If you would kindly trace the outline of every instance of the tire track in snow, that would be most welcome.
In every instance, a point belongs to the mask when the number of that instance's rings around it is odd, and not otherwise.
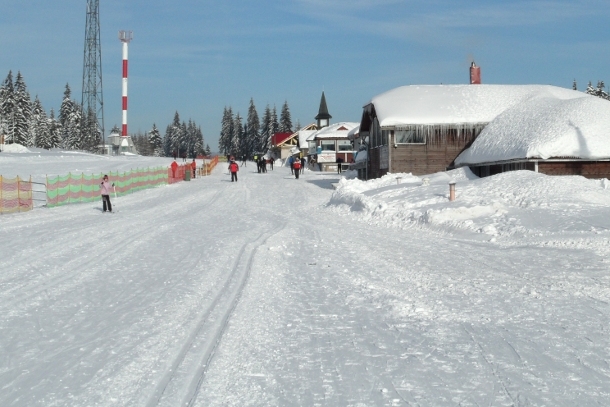
[[[225,331],[230,318],[240,299],[249,277],[253,261],[258,249],[272,236],[278,233],[287,226],[283,223],[274,229],[261,234],[253,241],[245,243],[241,248],[230,272],[221,288],[209,305],[202,314],[199,322],[182,347],[180,351],[148,400],[146,407],[163,406],[193,406],[199,393],[208,368]]]

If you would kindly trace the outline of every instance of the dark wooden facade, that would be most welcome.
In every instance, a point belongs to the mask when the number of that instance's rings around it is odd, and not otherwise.
[[[452,167],[454,161],[463,150],[469,147],[488,123],[416,124],[381,127],[378,121],[374,106],[370,104],[364,108],[360,126],[360,135],[362,139],[368,138],[369,146],[368,155],[369,159],[368,178],[378,178],[388,173],[411,173],[415,175],[424,175],[446,170]],[[399,136],[399,132],[407,132],[411,135],[405,139]]]
[[[469,167],[475,175],[482,177],[494,175],[505,172],[519,170],[525,170],[536,171],[543,174],[556,176],[569,175],[579,175],[586,178],[595,179],[610,178],[610,161],[593,161],[574,159],[551,159],[547,160],[523,160],[503,163],[483,164]]]

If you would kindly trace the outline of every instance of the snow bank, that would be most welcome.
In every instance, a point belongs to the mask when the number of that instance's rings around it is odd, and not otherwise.
[[[2,152],[11,153],[27,153],[31,152],[29,149],[24,146],[20,144],[14,143],[16,144],[4,144],[2,148]]]
[[[445,232],[467,231],[495,237],[503,236],[554,233],[560,224],[571,231],[591,231],[593,226],[583,221],[583,212],[589,217],[610,207],[610,182],[606,180],[591,180],[578,176],[553,177],[529,171],[515,171],[479,179],[466,168],[419,177],[408,174],[389,174],[379,179],[369,181],[353,180],[341,180],[327,206],[339,212],[350,213],[361,221],[397,228],[407,228],[426,225]],[[456,201],[449,201],[449,181],[456,182]]]

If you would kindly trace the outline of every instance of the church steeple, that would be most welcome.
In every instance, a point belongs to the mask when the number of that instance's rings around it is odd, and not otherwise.
[[[319,112],[317,116],[315,118],[317,122],[317,127],[320,128],[326,127],[329,125],[329,121],[332,117],[328,112],[327,104],[326,101],[324,91],[323,91],[320,103]]]

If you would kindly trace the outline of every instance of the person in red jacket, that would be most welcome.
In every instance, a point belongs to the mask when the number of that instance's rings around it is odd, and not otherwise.
[[[239,167],[238,165],[233,158],[231,160],[228,168],[231,173],[231,182],[237,182],[237,173],[239,169]]]
[[[299,158],[297,157],[296,157],[293,162],[293,166],[294,172],[296,178],[298,180],[301,167],[301,162]]]
[[[178,165],[175,159],[174,160],[171,164],[172,174],[172,178],[176,178],[176,170],[178,166]]]
[[[194,157],[191,165],[192,169],[192,178],[194,179],[196,176],[196,161]]]

